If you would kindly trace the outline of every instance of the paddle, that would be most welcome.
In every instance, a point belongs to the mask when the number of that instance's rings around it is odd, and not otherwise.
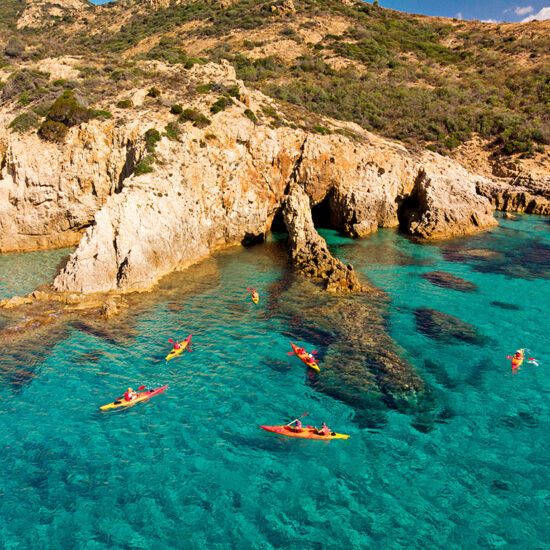
[[[309,414],[307,411],[306,413],[305,413],[291,422],[286,425],[287,427],[290,426],[296,422],[301,418]]]
[[[317,350],[312,350],[314,351],[309,352],[310,353],[312,354],[316,354],[318,353]],[[293,352],[287,352],[287,355],[295,355],[295,353]],[[308,352],[307,352],[305,353],[309,353]]]

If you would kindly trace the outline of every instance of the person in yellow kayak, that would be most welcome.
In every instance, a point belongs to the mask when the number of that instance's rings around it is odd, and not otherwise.
[[[331,431],[326,424],[326,423],[323,422],[321,428],[316,430],[317,434],[319,435],[326,436],[331,435]]]
[[[127,391],[124,395],[124,399],[127,401],[130,401],[136,398],[138,394],[138,393],[134,391],[130,386]]]

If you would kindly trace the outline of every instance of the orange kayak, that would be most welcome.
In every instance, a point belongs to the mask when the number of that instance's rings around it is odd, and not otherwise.
[[[295,345],[291,342],[291,345],[294,352],[302,361],[307,366],[319,372],[320,372],[320,369],[318,365],[317,361],[310,362],[309,359],[309,355],[306,353],[302,353],[297,350],[301,350],[302,349]]]
[[[300,432],[283,425],[279,426],[270,426],[260,425],[261,428],[267,431],[290,437],[309,439],[329,440],[336,439],[345,439],[349,438],[349,435],[341,434],[333,432],[329,435],[321,435],[313,428],[302,428]]]

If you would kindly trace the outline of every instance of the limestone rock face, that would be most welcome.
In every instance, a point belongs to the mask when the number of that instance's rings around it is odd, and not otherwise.
[[[524,177],[518,176],[508,183],[489,181],[485,181],[477,183],[477,192],[481,195],[486,197],[491,201],[493,208],[508,212],[514,212],[544,215],[550,215],[550,176],[534,180],[528,177]]]
[[[137,136],[135,127],[116,128],[112,122],[102,123],[95,121],[78,128],[71,129],[65,144],[59,146],[40,140],[36,134],[21,136],[0,130],[0,252],[69,246],[79,243],[83,228],[88,226],[109,195],[115,193],[119,188],[125,175],[125,167],[130,160],[139,154],[139,149],[142,145],[136,144]]]
[[[291,255],[294,261],[305,275],[324,280],[326,289],[333,292],[344,292],[365,291],[369,289],[359,282],[351,266],[346,267],[338,260],[331,255],[325,241],[317,232],[314,226],[311,213],[309,197],[299,185],[292,183],[283,209],[284,220],[288,230]]]
[[[415,236],[432,239],[443,238],[456,235],[465,235],[497,224],[492,212],[490,204],[485,198],[476,194],[475,178],[464,170],[442,172],[428,164],[425,169],[419,171],[413,191],[408,201],[413,208],[409,215],[405,214],[404,222],[408,225],[408,232]]]
[[[164,104],[145,102],[133,118],[121,112],[108,121],[91,121],[70,129],[64,145],[43,142],[34,134],[18,134],[5,129],[13,115],[0,112],[0,162],[0,251],[53,247],[81,243],[54,283],[58,290],[77,292],[127,291],[148,288],[167,272],[187,266],[218,248],[262,238],[285,202],[301,216],[294,223],[289,209],[290,242],[295,242],[295,258],[299,261],[301,248],[312,262],[312,275],[324,277],[336,289],[361,287],[347,269],[322,256],[328,251],[311,223],[310,206],[325,204],[331,223],[353,237],[363,236],[379,228],[400,226],[415,235],[426,238],[462,235],[494,224],[489,200],[476,194],[476,185],[491,183],[468,172],[458,163],[432,153],[414,154],[401,145],[377,137],[348,122],[344,128],[356,134],[356,139],[337,134],[321,135],[287,127],[271,128],[261,114],[263,106],[274,102],[237,80],[234,69],[226,63],[193,66],[184,76],[191,84],[215,83],[221,86],[239,86],[239,96],[227,109],[211,116],[212,124],[201,129],[189,122],[180,124],[181,133],[176,140],[164,136],[156,146],[154,172],[137,176],[134,169],[146,153],[144,135],[149,128],[162,128],[175,120]],[[207,113],[216,96],[201,94],[184,106]],[[259,115],[258,124],[243,115],[247,108]],[[293,198],[285,198],[288,185],[296,183],[302,194],[292,185]],[[155,71],[182,71],[156,63]],[[327,120],[325,124],[344,124]]]

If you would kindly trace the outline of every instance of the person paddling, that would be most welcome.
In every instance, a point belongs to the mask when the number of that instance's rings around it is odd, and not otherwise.
[[[324,421],[322,424],[322,425],[321,429],[318,429],[317,432],[318,435],[326,436],[331,435],[331,431],[328,427]]]
[[[127,401],[130,401],[136,398],[138,394],[130,387],[129,387],[125,393],[124,395],[124,399]]]
[[[297,419],[292,422],[286,425],[286,427],[293,431],[297,433],[300,433],[302,430],[302,424],[299,419]],[[294,426],[291,425],[295,423],[297,424]]]

